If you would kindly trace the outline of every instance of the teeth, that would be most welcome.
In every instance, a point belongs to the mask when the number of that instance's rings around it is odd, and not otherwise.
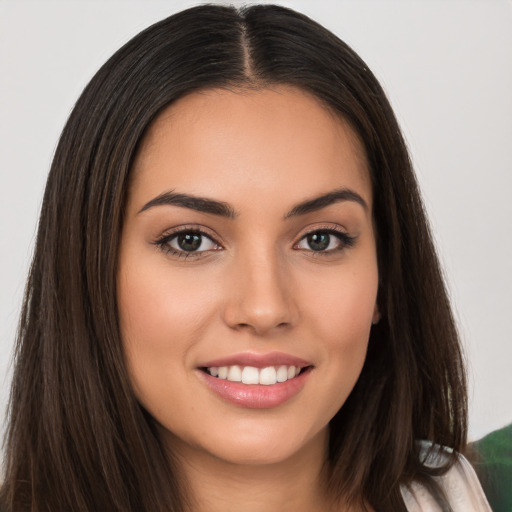
[[[284,382],[289,379],[288,378],[288,367],[283,365],[284,366],[280,366],[277,370],[276,376],[277,382]],[[296,367],[291,367],[294,368]]]
[[[267,385],[271,385],[276,384],[277,380],[276,371],[274,367],[267,367],[262,369],[261,368],[259,380],[260,384]]]
[[[242,367],[237,365],[232,366],[212,367],[208,367],[207,372],[211,375],[220,379],[228,380],[234,382],[241,382],[244,384],[253,385],[257,384],[266,385],[272,385],[286,381],[295,377],[301,372],[299,367],[282,365],[277,367],[272,366],[259,369],[251,366]]]
[[[235,382],[241,382],[242,380],[242,371],[240,367],[238,366],[231,366],[228,371],[227,380]]]
[[[242,375],[242,382],[245,384],[258,384],[259,382],[259,372],[257,368],[248,366],[243,368]]]

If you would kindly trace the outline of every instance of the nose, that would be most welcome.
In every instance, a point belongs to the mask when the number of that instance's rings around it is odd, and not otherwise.
[[[293,292],[293,280],[287,271],[286,266],[273,251],[266,251],[257,255],[256,254],[241,256],[235,264],[229,282],[229,288],[224,309],[224,321],[232,329],[250,331],[259,336],[267,335],[272,332],[292,327],[298,322],[299,312]]]

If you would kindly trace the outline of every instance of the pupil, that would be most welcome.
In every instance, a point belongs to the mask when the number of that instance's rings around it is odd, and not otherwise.
[[[315,233],[308,235],[307,240],[309,245],[312,250],[317,251],[321,251],[325,250],[329,246],[330,240],[330,235],[327,233],[323,233]]]
[[[201,243],[201,235],[192,233],[184,234],[179,235],[177,241],[180,248],[185,251],[196,251],[200,247]]]

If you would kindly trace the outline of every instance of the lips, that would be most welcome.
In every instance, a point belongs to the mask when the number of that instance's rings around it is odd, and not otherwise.
[[[206,362],[198,368],[200,376],[209,388],[212,391],[222,399],[238,406],[252,408],[270,408],[280,406],[301,391],[312,369],[312,365],[306,361],[288,354],[274,352],[265,354],[244,353]]]
[[[284,365],[291,366],[304,367],[312,365],[308,361],[285,353],[277,352],[271,352],[263,354],[244,352],[245,353],[235,354],[230,356],[208,361],[200,365],[202,367],[215,367],[239,365],[240,366],[252,366],[258,368],[262,368],[270,366],[279,366]]]

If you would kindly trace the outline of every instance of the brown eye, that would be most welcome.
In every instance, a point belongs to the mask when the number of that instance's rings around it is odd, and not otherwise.
[[[321,230],[310,232],[303,237],[295,247],[298,249],[320,253],[329,253],[343,250],[354,245],[356,238],[351,236],[344,232],[332,229],[334,230]]]
[[[197,251],[201,247],[202,241],[202,235],[197,233],[185,233],[177,236],[176,239],[176,243],[179,248],[184,251],[189,252]]]
[[[306,238],[309,248],[314,251],[322,251],[326,250],[329,246],[331,241],[331,236],[329,233],[321,232],[314,233],[308,234]]]
[[[200,255],[205,252],[221,249],[221,246],[209,236],[201,231],[189,230],[185,230],[164,236],[155,242],[164,252],[178,256],[186,256],[195,254]]]

